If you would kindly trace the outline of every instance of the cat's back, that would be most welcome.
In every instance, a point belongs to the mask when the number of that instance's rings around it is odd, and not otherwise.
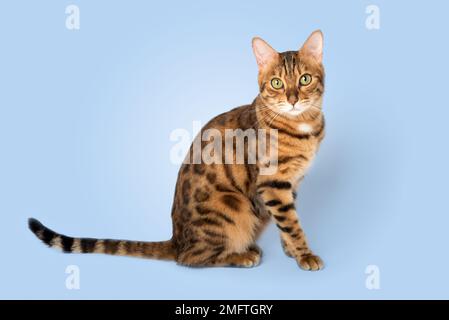
[[[203,128],[203,130],[210,129],[216,129],[220,130],[229,129],[240,129],[244,130],[257,127],[257,119],[256,112],[255,108],[253,104],[247,104],[235,108],[221,114],[211,119]]]

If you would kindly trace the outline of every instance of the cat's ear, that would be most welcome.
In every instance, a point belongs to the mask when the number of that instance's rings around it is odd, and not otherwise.
[[[269,44],[262,39],[258,37],[254,37],[252,41],[252,46],[253,50],[259,69],[259,70],[263,70],[266,66],[270,65],[278,56],[279,55],[277,51],[272,48]]]
[[[321,31],[322,30],[316,30],[311,34],[305,42],[302,47],[299,51],[302,54],[306,55],[311,56],[317,60],[320,64],[322,62],[323,42],[323,35]]]

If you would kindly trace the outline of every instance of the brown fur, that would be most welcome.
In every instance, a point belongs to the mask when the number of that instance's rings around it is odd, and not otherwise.
[[[239,107],[215,117],[201,131],[213,128],[221,131],[224,138],[224,129],[277,129],[279,137],[278,159],[279,165],[276,175],[260,175],[260,161],[256,164],[183,164],[179,172],[172,209],[173,235],[171,240],[162,242],[138,242],[114,240],[76,239],[54,233],[35,220],[30,220],[30,227],[38,237],[51,246],[59,247],[66,252],[89,252],[146,257],[174,260],[183,265],[192,266],[235,266],[248,267],[258,265],[262,253],[256,244],[257,238],[272,217],[280,230],[282,245],[287,255],[295,258],[301,267],[307,270],[319,270],[323,265],[321,259],[310,250],[297,216],[295,205],[296,189],[311,163],[324,136],[324,118],[320,108],[324,89],[324,70],[320,60],[313,57],[304,50],[279,53],[269,64],[261,66],[258,79],[260,92],[252,104]],[[274,106],[286,102],[293,104],[298,100],[314,105],[298,116],[291,116],[278,112]],[[281,79],[284,84],[283,90],[276,90],[269,84],[273,76]],[[312,75],[312,82],[306,86],[298,85],[300,77],[306,73]],[[300,124],[309,126],[311,130],[303,132],[297,128]]]

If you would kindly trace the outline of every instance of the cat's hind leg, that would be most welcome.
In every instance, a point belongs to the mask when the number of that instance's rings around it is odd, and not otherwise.
[[[202,253],[202,259],[191,259],[188,258],[182,261],[177,262],[181,264],[193,267],[243,267],[247,268],[254,267],[260,264],[261,258],[261,253],[253,248],[251,248],[246,251],[242,253],[227,253],[223,251],[217,250],[207,250],[204,255]],[[196,251],[192,251],[193,255],[188,255],[192,258],[200,251]]]
[[[255,250],[250,249],[243,253],[232,253],[223,258],[216,261],[211,262],[213,266],[245,267],[247,268],[256,266],[260,264],[261,258],[261,253]]]
[[[249,247],[249,251],[253,251],[254,252],[262,257],[263,252],[261,248],[255,243],[253,244]]]

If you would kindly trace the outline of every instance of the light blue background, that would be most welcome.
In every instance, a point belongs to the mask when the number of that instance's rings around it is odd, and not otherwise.
[[[448,123],[447,82],[449,49],[447,38],[449,5],[443,1],[293,1],[114,1],[4,1],[0,11],[0,175],[1,251],[0,298],[111,298],[140,299],[221,298],[270,299],[351,298],[359,299],[402,298],[449,298],[448,215]],[[322,272],[305,272],[283,254],[275,228],[271,226],[259,241],[264,250],[263,264],[253,269],[190,269],[166,262],[95,255],[65,255],[45,248],[26,228],[26,219],[32,215],[53,229],[70,235],[164,241],[171,236],[170,209],[178,167],[169,161],[170,132],[177,128],[191,129],[193,120],[208,121],[212,116],[251,101],[257,93],[256,68],[250,45],[251,38],[259,34],[280,51],[298,48],[313,29],[319,28],[324,31],[327,84],[324,108],[327,119],[327,135],[315,163],[300,192],[298,204],[301,218],[313,249],[321,255],[327,266]],[[71,32],[65,28],[65,6],[74,3],[81,8],[81,30]],[[365,28],[365,7],[371,3],[381,7],[381,30],[370,31]],[[65,289],[65,267],[74,264],[81,268],[81,290]],[[372,263],[380,268],[380,291],[365,288],[365,268]]]

